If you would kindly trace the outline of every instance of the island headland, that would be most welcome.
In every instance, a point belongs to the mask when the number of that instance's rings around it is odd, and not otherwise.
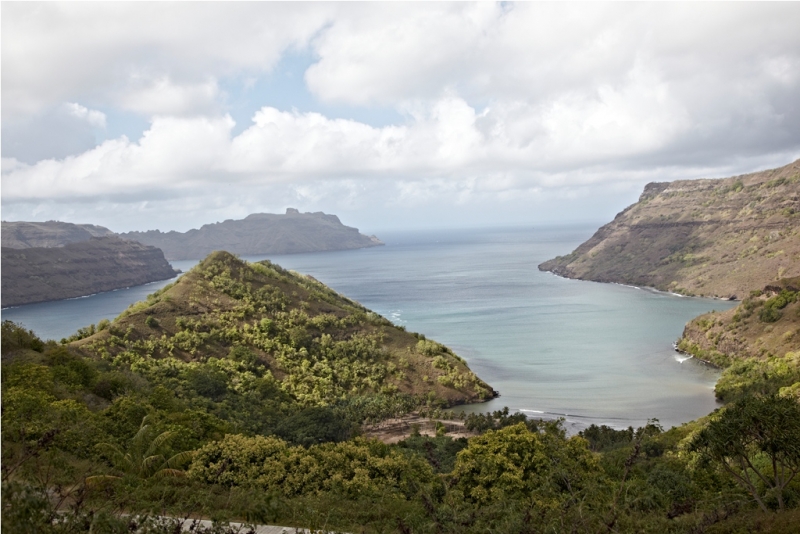
[[[539,269],[569,278],[642,286],[687,295],[741,300],[752,290],[759,289],[778,279],[800,275],[800,160],[780,168],[722,179],[683,180],[648,184],[637,202],[624,210],[571,253],[539,264]]]
[[[644,286],[686,295],[742,300],[738,306],[727,311],[704,314],[689,322],[675,345],[677,349],[723,370],[715,388],[717,398],[727,403],[747,396],[777,394],[800,397],[800,225],[800,164],[799,160],[780,168],[722,179],[684,180],[666,183],[651,183],[646,186],[638,202],[624,210],[571,253],[540,264],[539,269],[570,278]]]
[[[15,221],[17,222],[2,221],[2,247],[17,249],[36,248],[46,248],[61,247],[71,243],[87,241],[94,237],[100,237],[114,235],[114,232],[105,227],[88,224],[76,224],[57,221],[33,222]]]
[[[300,213],[297,209],[288,208],[285,214],[254,213],[241,220],[227,220],[223,222],[203,225],[200,229],[194,229],[184,232],[151,230],[146,232],[131,232],[120,234],[123,238],[133,240],[162,249],[168,260],[183,260],[200,259],[217,250],[223,250],[239,255],[285,254],[356,249],[384,245],[377,237],[363,235],[355,228],[343,225],[337,216],[320,212],[310,213]]]
[[[178,274],[165,259],[163,253],[157,248],[122,239],[113,235],[101,237],[89,236],[88,240],[67,241],[63,246],[23,248],[2,247],[2,307],[12,306],[77,297],[172,278]],[[27,241],[53,243],[59,241],[43,235],[35,240]],[[59,230],[68,224],[59,223]],[[5,228],[3,231],[5,244]]]

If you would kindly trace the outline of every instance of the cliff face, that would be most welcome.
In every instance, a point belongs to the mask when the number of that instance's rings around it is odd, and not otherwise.
[[[20,249],[44,247],[46,248],[61,247],[67,244],[89,240],[94,237],[114,235],[112,231],[104,227],[87,224],[75,224],[55,221],[39,222],[10,222],[2,221],[2,247]]]
[[[93,238],[89,240],[66,244],[62,247],[48,248],[41,247],[20,249],[2,247],[2,307],[70,298],[172,278],[176,274],[159,249],[110,236]]]
[[[357,229],[343,225],[336,216],[322,213],[300,213],[294,209],[288,209],[286,214],[253,214],[242,220],[228,220],[220,223],[210,224],[182,233],[173,231],[164,233],[157,231],[120,233],[123,238],[133,240],[162,249],[167,259],[172,260],[199,259],[216,250],[223,250],[239,255],[280,254],[353,249],[383,245],[376,237],[361,235]]]
[[[741,299],[753,289],[758,289],[780,278],[800,275],[800,160],[781,168],[723,179],[688,180],[648,184],[637,203],[627,208],[571,253],[542,263],[539,268],[565,277],[652,287],[685,294]]]

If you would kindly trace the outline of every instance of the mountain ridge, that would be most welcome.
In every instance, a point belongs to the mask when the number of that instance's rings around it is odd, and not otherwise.
[[[144,232],[130,232],[119,234],[122,238],[161,248],[168,260],[178,260],[201,259],[216,250],[225,250],[238,255],[283,254],[356,249],[384,245],[376,236],[364,236],[355,228],[343,225],[337,216],[321,212],[301,213],[296,209],[288,208],[285,214],[258,213],[249,215],[244,219],[207,224],[198,229],[193,229],[186,232],[162,232],[155,230]]]
[[[94,237],[99,237],[115,235],[113,231],[101,226],[89,224],[77,224],[58,221],[34,222],[17,221],[11,222],[2,220],[2,247],[17,249],[36,248],[48,248],[61,247],[71,243],[87,241]]]
[[[741,299],[753,289],[762,287],[780,278],[800,276],[800,160],[780,168],[721,179],[680,180],[672,182],[654,182],[646,185],[638,201],[624,210],[571,253],[543,262],[538,268],[564,277],[651,287],[661,290],[689,295]]]
[[[171,278],[177,274],[159,249],[111,236],[104,236],[65,244],[60,247],[38,247],[21,249],[2,247],[2,307],[13,306],[78,297]]]

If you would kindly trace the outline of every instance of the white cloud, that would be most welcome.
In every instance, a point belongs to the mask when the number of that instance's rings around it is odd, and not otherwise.
[[[152,79],[141,74],[131,75],[131,80],[121,92],[115,98],[117,105],[123,109],[140,113],[146,116],[163,115],[212,114],[219,111],[220,90],[215,79],[210,79],[202,82],[194,83],[177,84],[165,76]]]
[[[330,202],[346,209],[371,209],[372,202],[387,206],[439,204],[468,205],[490,197],[499,203],[540,198],[570,198],[599,186],[631,192],[647,180],[724,174],[785,163],[800,152],[800,44],[800,4],[653,4],[483,3],[371,3],[367,4],[199,3],[12,3],[2,6],[3,152],[17,157],[2,159],[3,206],[80,202],[105,199],[152,213],[152,206],[180,198],[182,208],[245,210],[259,196],[314,203]],[[306,109],[279,111],[261,82],[289,50],[309,50],[313,61],[303,78],[311,94],[340,117],[355,109],[363,116],[374,106],[394,108],[404,118],[393,125],[377,126]],[[140,139],[120,137],[95,145],[93,128],[112,130],[115,117],[129,112],[147,118],[150,124]],[[226,91],[238,82],[246,94],[264,96],[244,130],[234,128]],[[56,108],[67,112],[71,120],[54,129]]]
[[[413,185],[400,187],[405,196],[422,180],[444,195],[448,190],[461,199],[482,192],[499,193],[504,191],[583,184],[586,176],[566,172],[579,166],[610,164],[622,157],[645,156],[670,144],[687,126],[683,110],[669,98],[669,90],[658,78],[645,74],[635,75],[622,87],[603,87],[594,95],[571,95],[539,108],[520,101],[477,110],[455,95],[446,95],[431,104],[419,104],[410,110],[408,124],[380,128],[345,119],[329,119],[318,113],[285,112],[265,106],[254,115],[252,125],[233,137],[234,121],[228,116],[213,118],[201,116],[157,116],[139,141],[132,142],[125,138],[107,141],[93,149],[76,156],[24,165],[17,163],[2,171],[4,202],[60,197],[81,198],[133,194],[132,200],[178,191],[202,189],[213,181],[256,186],[272,183],[317,183],[332,180],[402,181]],[[640,121],[643,109],[649,109],[648,120]],[[551,173],[560,175],[558,180],[547,179]]]
[[[185,3],[94,2],[90,3],[11,3],[3,6],[2,29],[3,115],[28,115],[38,113],[57,102],[72,101],[89,97],[100,104],[127,102],[148,87],[138,82],[139,78],[156,85],[166,80],[176,87],[204,86],[210,79],[247,72],[263,73],[271,69],[288,47],[301,46],[329,20],[333,6],[272,3]],[[154,97],[140,94],[146,103]],[[147,112],[151,106],[143,105],[143,111]]]
[[[97,110],[91,110],[77,103],[65,103],[64,106],[65,111],[70,115],[86,122],[90,125],[97,128],[106,128],[106,116],[104,113]]]

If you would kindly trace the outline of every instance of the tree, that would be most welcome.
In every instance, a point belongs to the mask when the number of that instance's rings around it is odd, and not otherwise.
[[[510,498],[529,497],[541,505],[558,507],[563,502],[575,499],[589,479],[598,474],[598,466],[584,439],[579,437],[565,438],[559,431],[531,432],[523,422],[497,430],[491,430],[480,436],[471,439],[467,448],[458,453],[453,475],[467,498],[478,504],[486,504]]]
[[[690,450],[699,454],[704,461],[718,464],[752,495],[762,510],[767,511],[766,499],[771,496],[777,499],[779,511],[784,509],[784,490],[800,470],[800,405],[794,399],[772,395],[746,397],[725,408],[702,430],[695,436],[690,444]]]
[[[115,469],[124,474],[136,476],[140,478],[180,477],[185,476],[185,472],[178,467],[189,462],[193,456],[191,451],[181,452],[167,458],[165,452],[174,436],[173,432],[164,432],[157,435],[149,424],[147,415],[142,421],[140,428],[131,441],[130,446],[126,452],[116,445],[108,443],[98,443],[97,448],[108,457]],[[121,478],[117,476],[96,476],[87,478],[87,484],[91,485],[105,481]]]

